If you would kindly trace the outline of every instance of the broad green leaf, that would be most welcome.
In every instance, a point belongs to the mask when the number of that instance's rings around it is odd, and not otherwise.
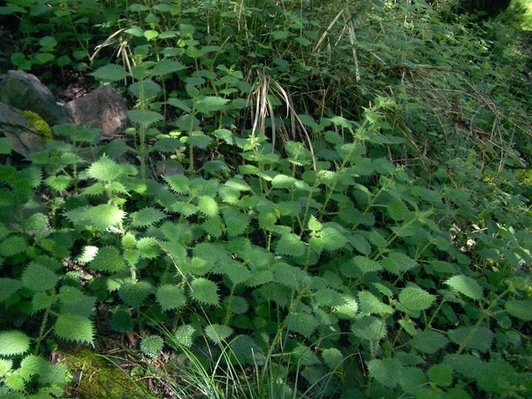
[[[205,333],[212,342],[216,344],[222,344],[228,338],[233,334],[233,329],[227,325],[213,324],[209,324],[205,329]]]
[[[151,71],[153,75],[160,76],[168,75],[169,74],[183,70],[186,68],[183,64],[174,60],[168,59],[163,59],[156,64]]]
[[[114,181],[118,178],[123,174],[123,170],[121,166],[114,161],[110,159],[106,156],[103,156],[97,161],[91,164],[91,165],[87,170],[87,174],[92,178],[99,181],[106,182]]]
[[[445,284],[449,285],[453,289],[470,298],[475,300],[479,300],[483,298],[483,294],[481,286],[479,285],[477,281],[467,276],[461,274],[452,277],[445,281]]]
[[[219,111],[223,109],[225,105],[230,101],[221,97],[215,96],[206,96],[199,99],[194,102],[194,107],[199,113],[206,114]]]
[[[353,261],[354,265],[364,273],[376,272],[379,271],[383,269],[382,265],[378,262],[367,257],[361,256],[354,256]]]
[[[122,80],[129,76],[129,75],[126,71],[123,66],[115,64],[110,64],[99,68],[95,71],[89,74],[99,80],[104,81],[112,81],[110,82]]]
[[[459,327],[453,330],[448,331],[448,336],[451,341],[465,348],[474,349],[483,352],[488,352],[492,345],[495,335],[488,327],[472,327]]]
[[[143,338],[140,343],[140,348],[142,352],[145,355],[152,358],[156,357],[163,348],[164,344],[163,338],[157,335],[154,335]]]
[[[447,345],[449,341],[444,335],[436,331],[432,330],[426,330],[420,333],[419,333],[412,338],[409,342],[414,348],[422,352],[429,354],[433,354]]]
[[[162,90],[161,86],[155,82],[149,79],[146,79],[139,82],[135,82],[129,86],[129,91],[138,99],[142,101],[152,99],[159,95]]]
[[[186,305],[186,297],[182,289],[176,285],[170,284],[165,284],[157,288],[156,295],[157,300],[161,307],[163,311],[166,311],[179,308]]]
[[[61,339],[78,343],[92,343],[94,336],[94,328],[91,320],[82,316],[67,313],[65,314],[60,314],[57,319],[54,325],[54,332]]]
[[[313,333],[320,324],[318,320],[313,316],[307,313],[298,313],[294,312],[289,314],[286,318],[285,323],[287,330],[298,333],[302,335],[307,338],[311,337]]]
[[[360,310],[362,313],[371,314],[373,313],[378,314],[392,314],[394,309],[390,306],[381,302],[375,295],[368,291],[361,291],[359,294],[359,298]]]
[[[417,312],[425,310],[429,308],[437,298],[434,295],[430,294],[424,290],[416,287],[407,287],[402,289],[399,295],[399,303],[405,308],[409,311],[413,312]]]
[[[0,278],[0,303],[2,302],[9,297],[14,293],[20,288],[22,287],[22,283],[18,280],[17,280],[10,278]]]
[[[204,305],[208,305],[217,306],[220,302],[218,291],[218,286],[213,282],[205,278],[198,278],[193,280],[190,286],[190,295],[192,299],[200,304]]]
[[[30,347],[30,338],[24,333],[15,329],[10,331],[0,331],[0,356],[4,356],[8,357],[11,356],[20,355],[28,351]]]
[[[21,280],[25,287],[35,292],[45,291],[53,289],[58,282],[59,278],[52,270],[35,262],[31,262],[25,269],[21,276]]]
[[[158,122],[163,121],[163,117],[160,113],[152,111],[146,110],[132,110],[127,113],[129,118],[132,122],[136,123],[145,127],[148,127],[153,124]]]
[[[451,385],[452,383],[453,368],[447,364],[438,364],[429,368],[427,374],[431,382],[439,386],[443,386],[445,387]]]
[[[94,258],[90,261],[89,265],[92,269],[104,272],[114,273],[119,271],[125,268],[126,266],[124,259],[116,247],[108,246],[99,249]]]
[[[382,360],[376,359],[371,360],[368,364],[368,370],[371,377],[372,377],[383,385],[390,388],[394,387],[399,383],[399,379],[401,374],[402,364],[398,359],[387,358]]]
[[[275,252],[280,255],[299,257],[305,253],[306,246],[304,242],[303,242],[298,235],[292,233],[288,233],[281,236],[276,246]]]
[[[505,309],[510,315],[525,321],[532,321],[532,298],[527,300],[510,300],[505,303]]]

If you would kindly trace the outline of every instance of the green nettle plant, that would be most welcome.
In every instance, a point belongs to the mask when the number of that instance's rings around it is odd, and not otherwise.
[[[67,125],[53,126],[53,141],[18,164],[15,157],[0,166],[0,397],[59,398],[72,377],[65,364],[48,361],[51,350],[71,351],[84,344],[96,348],[101,336],[139,335],[137,350],[151,376],[177,397],[240,398],[525,398],[530,390],[528,333],[532,306],[530,286],[530,182],[526,175],[526,84],[512,72],[513,62],[526,63],[517,49],[500,48],[480,35],[500,35],[497,22],[487,22],[475,31],[438,2],[343,2],[325,6],[318,2],[223,0],[212,2],[89,2],[82,23],[68,2],[9,1],[0,14],[20,17],[22,27],[37,18],[36,32],[51,28],[38,45],[51,54],[60,54],[66,28],[79,40],[80,64],[94,45],[92,79],[117,86],[131,102],[125,141],[101,142],[98,129]],[[113,33],[97,14],[95,4],[106,4],[119,25]],[[98,42],[88,45],[93,36],[81,34],[83,23],[101,26]],[[29,70],[34,63],[16,56],[13,65]],[[10,156],[10,143],[0,138],[0,156]],[[25,46],[36,45],[28,30]],[[40,20],[49,13],[55,18],[48,24]],[[153,366],[168,361],[165,368]]]

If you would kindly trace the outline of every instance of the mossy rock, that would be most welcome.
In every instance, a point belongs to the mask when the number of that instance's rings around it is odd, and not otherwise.
[[[103,398],[110,399],[155,399],[156,397],[148,391],[146,387],[139,383],[125,371],[105,359],[105,357],[86,349],[73,353],[62,353],[63,362],[74,376],[74,383],[67,391],[65,396],[70,398],[85,399]]]

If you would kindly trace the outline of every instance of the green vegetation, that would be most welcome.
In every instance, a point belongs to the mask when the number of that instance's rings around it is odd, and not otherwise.
[[[531,394],[529,325],[532,318],[530,176],[530,76],[529,19],[516,4],[497,17],[480,20],[469,15],[456,15],[453,1],[298,1],[294,0],[68,1],[9,0],[0,10],[12,67],[32,72],[57,91],[73,82],[93,88],[110,83],[128,99],[130,125],[121,141],[101,142],[99,130],[67,124],[52,126],[53,138],[44,149],[21,160],[2,144],[0,174],[0,398],[55,398],[72,391],[72,374],[81,369],[101,368],[87,397],[146,397],[141,388],[126,391],[147,381],[154,396],[188,398],[526,398]],[[122,371],[103,366],[99,353],[126,368]],[[67,355],[49,360],[59,350]]]

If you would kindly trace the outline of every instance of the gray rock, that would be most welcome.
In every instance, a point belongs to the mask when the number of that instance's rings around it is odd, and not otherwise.
[[[103,86],[80,98],[73,100],[66,104],[65,109],[68,114],[74,123],[99,128],[104,132],[104,138],[115,138],[115,136],[122,134],[127,126],[127,109],[125,99],[117,92],[109,86]]]
[[[55,98],[49,89],[41,83],[39,79],[33,75],[21,71],[9,70],[0,84],[0,101],[20,110],[27,110],[35,112],[41,117],[50,125],[70,122],[62,106],[58,105]]]
[[[15,110],[15,109],[4,103],[0,102],[0,134],[6,137],[10,143],[13,151],[26,156],[35,151],[42,149],[44,144],[42,137],[35,132],[30,128],[29,123],[26,118]]]

